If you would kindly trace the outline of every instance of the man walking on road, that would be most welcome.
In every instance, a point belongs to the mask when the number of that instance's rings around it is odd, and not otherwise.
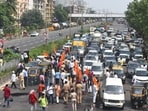
[[[8,84],[7,83],[4,89],[3,88],[4,94],[4,103],[3,107],[7,106],[8,108],[9,106],[9,100],[11,95],[11,91],[9,87],[8,88]]]
[[[22,71],[19,75],[19,79],[20,89],[25,89],[24,80],[24,75]]]
[[[29,103],[31,106],[31,111],[36,111],[37,107],[37,96],[35,92],[35,90],[31,90],[29,94]]]
[[[12,71],[11,79],[12,85],[11,83],[11,88],[14,88],[12,87],[17,88],[16,85],[16,78],[17,80],[16,76],[15,71]]]
[[[28,84],[28,74],[27,69],[24,68],[22,72],[23,72],[24,76],[24,84],[26,88]]]
[[[41,98],[40,96],[38,100],[42,110],[40,111],[46,111],[46,107],[48,106],[48,101],[46,97],[45,92],[43,92],[41,96]]]

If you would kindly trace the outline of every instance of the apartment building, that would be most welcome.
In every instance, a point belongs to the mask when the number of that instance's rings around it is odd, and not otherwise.
[[[16,19],[18,19],[19,20],[22,14],[29,9],[29,0],[17,0],[17,4],[16,8],[17,14]]]
[[[39,10],[41,13],[43,17],[43,19],[46,20],[44,21],[48,23],[52,21],[54,11],[55,1],[56,0],[33,0],[33,4],[34,8]]]

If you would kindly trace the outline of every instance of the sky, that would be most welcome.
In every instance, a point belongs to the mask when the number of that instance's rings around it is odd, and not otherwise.
[[[127,9],[128,4],[134,0],[84,0],[87,2],[87,6],[98,12],[107,12],[110,13],[108,12],[117,13],[124,13]]]

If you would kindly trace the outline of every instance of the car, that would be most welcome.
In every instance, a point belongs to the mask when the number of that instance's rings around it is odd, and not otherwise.
[[[84,72],[86,68],[90,70],[91,70],[92,66],[92,62],[87,62],[87,61],[83,63],[83,70]]]
[[[98,58],[94,57],[96,56],[90,55],[86,55],[84,59],[84,62],[92,62],[93,63],[98,62]]]
[[[104,70],[103,63],[99,62],[95,63],[93,63],[91,71],[93,72],[93,74],[101,80],[103,79],[104,75]]]
[[[38,37],[39,35],[39,33],[35,31],[31,33],[30,36],[31,37]]]
[[[127,70],[126,75],[128,78],[132,78],[133,74],[134,76],[135,70],[136,68],[140,67],[140,64],[139,63],[135,61],[136,62],[132,61],[129,61],[126,67]]]
[[[113,51],[111,50],[105,49],[103,53],[103,57],[112,56],[114,55]]]
[[[112,68],[114,74],[115,74],[119,77],[117,78],[121,78],[123,83],[124,84],[126,80],[126,77],[123,66],[119,65],[114,65]]]
[[[125,99],[125,94],[123,84],[121,79],[119,78],[112,78],[108,77],[107,79],[106,77],[105,89],[104,87],[103,94],[103,109],[105,109],[107,107],[115,107],[119,108],[124,109]]]
[[[135,74],[132,79],[133,84],[134,83],[137,82],[144,83],[148,83],[148,73],[147,69],[143,68],[136,68],[135,70]]]

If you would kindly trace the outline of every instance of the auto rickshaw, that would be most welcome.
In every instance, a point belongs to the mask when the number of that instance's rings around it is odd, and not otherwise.
[[[38,66],[34,67],[30,67],[28,70],[28,85],[38,85],[40,82],[40,78],[39,78],[42,71],[42,67],[36,67]]]
[[[131,98],[131,102],[132,108],[136,108],[134,109],[141,107],[145,104],[147,103],[147,88],[146,84],[140,83],[134,83],[132,87],[131,88],[131,94],[130,92]]]

